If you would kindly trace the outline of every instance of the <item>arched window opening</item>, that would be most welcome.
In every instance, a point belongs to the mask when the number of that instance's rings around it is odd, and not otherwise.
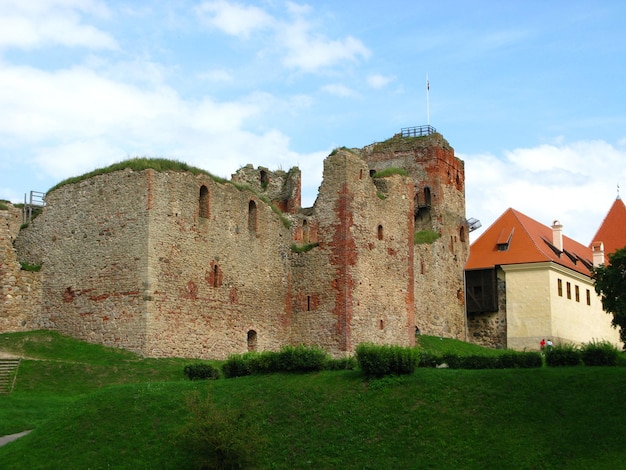
[[[251,231],[256,232],[257,228],[257,208],[256,204],[252,199],[249,203],[248,214],[248,229]]]
[[[257,347],[257,332],[253,330],[249,330],[247,334],[247,345],[248,351],[256,351]]]
[[[377,232],[378,240],[383,240],[383,227],[382,225],[378,225]]]
[[[306,218],[302,223],[303,239],[304,244],[309,243],[309,228]]]
[[[199,199],[199,217],[204,218],[209,218],[209,193],[208,188],[204,185],[200,186]]]
[[[461,226],[459,230],[459,237],[460,241],[464,243],[466,241],[465,238],[465,227],[463,226]]]
[[[269,184],[269,179],[268,175],[266,171],[262,170],[260,173],[260,177],[261,187],[264,189],[266,189]]]
[[[384,320],[382,319],[379,320],[379,325],[378,325],[380,330],[383,330],[384,328]]]

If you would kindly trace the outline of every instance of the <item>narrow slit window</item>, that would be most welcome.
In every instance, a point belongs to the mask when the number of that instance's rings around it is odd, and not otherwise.
[[[586,301],[587,305],[591,305],[591,293],[589,289],[586,289]]]
[[[563,291],[562,280],[558,278],[557,283],[558,296],[562,297],[563,295]]]
[[[378,240],[383,240],[383,227],[382,225],[378,225],[377,230],[377,234]]]
[[[204,218],[209,218],[209,193],[208,189],[205,185],[201,185],[199,193],[199,217]]]
[[[252,200],[249,202],[248,215],[248,229],[253,232],[256,232],[257,228],[257,207],[256,203]]]
[[[580,302],[580,295],[579,286],[577,285],[575,285],[575,300],[576,302]]]
[[[570,299],[572,298],[571,293],[571,283],[569,282],[566,283],[566,288],[567,298]]]

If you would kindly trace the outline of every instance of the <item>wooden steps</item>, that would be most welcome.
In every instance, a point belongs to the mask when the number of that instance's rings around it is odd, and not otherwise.
[[[15,382],[17,375],[18,368],[21,360],[20,358],[0,358],[0,394],[7,394],[12,392]]]

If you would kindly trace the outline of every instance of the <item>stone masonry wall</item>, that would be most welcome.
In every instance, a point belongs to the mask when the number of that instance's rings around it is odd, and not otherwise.
[[[439,133],[419,138],[404,138],[397,136],[385,142],[371,145],[362,150],[369,167],[378,171],[391,167],[401,168],[407,171],[414,184],[414,216],[416,232],[427,230],[437,233],[441,236],[432,243],[415,245],[414,258],[415,286],[415,322],[423,334],[438,335],[466,340],[464,289],[464,268],[469,252],[469,241],[465,210],[464,163],[454,155],[454,150]]]
[[[38,315],[41,301],[41,274],[37,272],[30,272],[22,270],[13,245],[13,241],[19,230],[22,220],[21,210],[7,203],[8,210],[0,210],[0,333],[33,330],[33,324],[32,319]]]
[[[295,301],[292,315],[294,336],[329,349],[336,355],[351,353],[360,342],[408,345],[413,341],[412,221],[407,215],[412,212],[411,185],[401,176],[388,177],[382,192],[369,175],[368,167],[360,156],[346,150],[341,150],[325,160],[323,181],[312,215],[302,220],[314,228],[315,239],[320,245],[307,252],[293,255],[292,297]]]
[[[148,195],[148,180],[145,173],[126,170],[112,174],[96,176],[74,184],[65,185],[47,194],[46,199],[47,204],[42,213],[21,233],[16,246],[20,258],[41,260],[42,290],[41,315],[35,321],[37,327],[57,330],[80,339],[143,353],[145,347],[146,325],[146,310],[144,292],[147,283]]]
[[[206,175],[194,177],[184,173],[154,173],[151,193],[153,202],[150,212],[149,258],[151,299],[149,303],[150,320],[148,327],[149,345],[146,352],[149,356],[175,356],[225,359],[229,353],[243,353],[250,349],[275,350],[289,343],[290,313],[285,307],[288,302],[288,269],[291,234],[277,213],[253,192],[236,188],[233,184],[216,182]],[[200,192],[206,193],[208,210],[200,217]]]
[[[506,286],[504,273],[501,269],[497,269],[497,293],[498,311],[492,312],[468,313],[468,340],[475,344],[489,348],[504,349],[508,347],[507,341],[506,300]]]

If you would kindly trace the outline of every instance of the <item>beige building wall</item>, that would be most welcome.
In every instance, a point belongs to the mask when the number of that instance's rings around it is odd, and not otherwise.
[[[612,317],[603,311],[599,297],[595,293],[591,280],[585,276],[551,263],[545,262],[503,266],[506,282],[507,340],[507,347],[516,350],[538,350],[541,339],[551,339],[555,344],[564,343],[581,344],[596,340],[606,340],[619,347],[619,332],[610,326]],[[589,290],[590,305],[587,305],[587,290]],[[559,295],[559,280],[561,280],[561,295]],[[576,298],[576,288],[578,288],[578,302]],[[570,295],[568,299],[568,283]]]

